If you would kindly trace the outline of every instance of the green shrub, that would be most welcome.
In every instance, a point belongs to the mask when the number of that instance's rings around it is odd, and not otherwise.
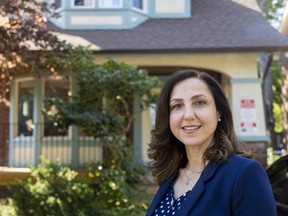
[[[93,190],[88,185],[88,184],[75,178],[78,173],[67,167],[62,167],[58,164],[53,164],[46,160],[42,159],[42,163],[36,167],[32,167],[32,172],[30,177],[24,181],[19,181],[15,186],[11,187],[12,193],[12,205],[14,206],[18,216],[41,216],[39,215],[48,216],[88,216],[97,215]]]
[[[123,170],[118,168],[118,164],[112,162],[110,167],[102,167],[102,165],[96,166],[96,170],[90,172],[89,177],[95,191],[96,201],[96,208],[98,209],[101,216],[127,216],[125,215],[134,216],[138,216],[145,215],[147,208],[147,196],[144,190],[139,189],[135,183],[135,185],[131,183],[127,182],[127,173]]]
[[[96,199],[96,208],[99,209],[101,216],[123,216],[127,215],[131,216],[135,215],[139,216],[144,215],[147,209],[147,204],[148,196],[145,190],[139,189],[138,185],[142,183],[145,172],[143,164],[137,163],[134,157],[133,146],[129,139],[119,136],[109,136],[110,139],[106,141],[102,139],[104,143],[104,159],[102,163],[94,164],[90,164],[90,171],[88,177],[90,184],[94,188]]]
[[[1,199],[0,202],[0,215],[3,216],[16,216],[15,208],[13,208],[13,206],[11,204],[11,199]]]
[[[31,177],[17,182],[16,186],[10,187],[12,195],[9,200],[11,204],[0,206],[0,215],[15,216],[79,216],[138,216],[145,215],[147,208],[147,197],[145,191],[137,188],[137,182],[132,183],[131,178],[135,181],[136,177],[130,173],[134,172],[137,177],[138,173],[130,167],[127,172],[122,169],[121,164],[114,161],[107,162],[95,165],[90,167],[90,171],[88,175],[88,179],[76,178],[78,173],[67,167],[63,167],[58,164],[53,164],[49,161],[42,158],[42,163],[36,167],[32,167]]]

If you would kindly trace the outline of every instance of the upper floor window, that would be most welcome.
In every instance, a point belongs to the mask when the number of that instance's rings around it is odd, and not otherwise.
[[[133,0],[133,7],[143,10],[143,0]]]
[[[72,7],[77,7],[81,8],[84,7],[88,8],[87,7],[89,8],[94,7],[94,0],[75,0],[70,2],[72,2]]]
[[[54,1],[55,7],[55,9],[58,9],[62,7],[62,0],[56,0]]]
[[[99,6],[98,4],[99,8],[122,8],[123,6],[123,0],[98,0]]]

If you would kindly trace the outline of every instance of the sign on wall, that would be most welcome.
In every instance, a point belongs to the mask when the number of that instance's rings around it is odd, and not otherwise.
[[[255,100],[253,99],[241,99],[240,116],[240,131],[241,135],[251,135],[256,133],[257,131],[256,115]]]

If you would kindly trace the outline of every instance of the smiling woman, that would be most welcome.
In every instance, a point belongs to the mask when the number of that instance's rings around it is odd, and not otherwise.
[[[194,154],[195,150],[198,155],[200,150],[203,155],[205,150],[212,142],[213,140],[214,131],[216,130],[217,123],[217,119],[220,117],[220,113],[217,112],[213,96],[209,89],[207,88],[206,84],[199,80],[194,78],[189,78],[182,81],[176,85],[172,91],[170,100],[171,102],[172,108],[170,111],[170,125],[171,131],[176,138],[184,144],[188,151]]]
[[[154,129],[151,132],[151,140],[148,151],[148,155],[151,160],[149,165],[156,181],[160,186],[147,212],[147,216],[176,215],[206,215],[245,216],[249,215],[258,216],[276,216],[276,206],[269,181],[263,167],[256,161],[249,159],[244,147],[237,139],[234,129],[232,114],[226,97],[220,85],[209,74],[193,70],[186,70],[175,73],[165,83],[158,99]]]

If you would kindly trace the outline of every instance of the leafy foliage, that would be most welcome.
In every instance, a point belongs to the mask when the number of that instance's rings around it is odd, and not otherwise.
[[[100,215],[106,216],[123,215],[137,216],[144,215],[147,210],[149,198],[144,189],[139,189],[139,184],[143,183],[143,177],[146,173],[143,164],[138,164],[134,162],[134,155],[132,143],[126,138],[117,136],[113,137],[109,137],[109,141],[105,144],[106,148],[104,159],[101,163],[93,164],[92,162],[89,167],[89,183],[93,186],[97,202],[96,207],[99,211]]]
[[[104,165],[95,165],[93,170],[90,171],[89,175],[91,183],[94,187],[97,202],[95,207],[98,209],[100,214],[104,216],[123,215],[139,215],[139,213],[147,212],[147,202],[144,201],[147,199],[145,191],[141,190],[134,184],[127,182],[127,172],[120,168],[118,164],[115,161],[111,163]]]
[[[273,82],[272,90],[273,90],[273,106],[274,128],[274,132],[279,133],[283,132],[283,122],[281,106],[282,106],[281,91],[282,86],[281,69],[279,61],[274,61],[273,59],[271,66],[271,71]],[[266,18],[271,24],[273,26],[277,28],[279,27],[287,0],[258,0],[258,3],[264,14]]]
[[[24,181],[18,181],[16,187],[10,187],[13,193],[12,200],[13,205],[15,208],[18,216],[37,216],[41,215],[50,216],[74,216],[97,215],[95,207],[93,191],[87,184],[76,179],[77,173],[69,168],[60,166],[59,164],[54,164],[42,158],[42,164],[38,165],[38,167],[32,167],[32,173],[30,177]]]
[[[0,215],[7,216],[15,216],[16,214],[15,210],[12,205],[11,203],[11,199],[9,200],[10,199],[6,200],[8,199],[2,199],[0,203]]]
[[[56,106],[58,113],[50,116],[48,110],[43,110],[47,117],[60,126],[67,127],[70,125],[75,125],[90,135],[97,137],[101,137],[110,136],[114,134],[122,134],[126,135],[129,131],[133,120],[137,113],[132,111],[133,98],[141,98],[141,102],[140,106],[143,108],[147,107],[151,102],[155,100],[157,95],[152,89],[160,84],[159,80],[154,77],[150,77],[146,71],[139,69],[135,66],[117,62],[111,59],[99,67],[94,66],[94,70],[90,63],[87,69],[82,67],[82,72],[74,74],[78,91],[77,95],[66,100],[59,98],[45,99],[46,107]]]
[[[277,133],[281,133],[283,130],[283,120],[281,108],[282,104],[281,92],[282,90],[282,82],[280,70],[281,70],[279,62],[273,61],[271,66],[271,70],[273,82],[272,91],[273,89],[273,107],[274,123],[274,131]]]
[[[60,98],[52,98],[45,100],[46,107],[56,106],[58,112],[51,116],[47,110],[43,110],[44,114],[59,125],[66,127],[70,125],[75,125],[83,131],[97,138],[102,144],[104,151],[103,162],[92,166],[89,174],[90,182],[93,185],[97,202],[95,203],[100,215],[137,215],[146,211],[147,203],[140,201],[145,199],[145,193],[137,189],[137,185],[145,173],[141,164],[137,164],[134,159],[133,145],[128,135],[133,119],[139,114],[132,110],[132,106],[134,98],[139,98],[141,108],[146,108],[151,103],[156,100],[157,95],[152,89],[160,85],[160,81],[156,78],[150,77],[146,71],[137,69],[136,66],[123,63],[119,63],[111,59],[102,65],[93,68],[93,64],[89,64],[87,71],[84,64],[81,72],[72,74],[77,86],[77,94],[66,101]]]
[[[10,204],[4,208],[2,207],[0,212],[7,212],[7,215],[28,216],[36,216],[40,215],[51,216],[108,216],[125,215],[136,216],[144,215],[147,209],[147,204],[145,192],[137,188],[135,184],[128,183],[127,178],[127,173],[120,167],[118,163],[110,162],[90,166],[90,170],[87,181],[83,178],[75,178],[79,174],[67,167],[63,167],[59,164],[51,164],[51,162],[42,158],[42,163],[36,167],[32,167],[32,176],[23,181],[18,181],[16,186],[11,187],[12,195],[10,199]]]
[[[12,78],[12,76],[18,73],[31,72],[38,76],[49,70],[44,63],[46,58],[50,55],[49,52],[54,51],[62,51],[66,49],[70,49],[70,45],[66,44],[64,41],[60,41],[53,33],[48,31],[46,27],[47,20],[42,11],[48,11],[48,5],[39,0],[1,0],[0,9],[0,90],[0,102],[7,102],[9,91],[10,82]]]
[[[66,44],[65,50],[62,52],[48,52],[44,62],[43,64],[53,75],[57,75],[60,73],[65,73],[67,74],[68,72],[73,75],[73,73],[78,73],[84,71],[90,71],[95,69],[95,56],[90,48],[90,46],[86,46],[68,47]]]
[[[264,15],[266,18],[275,28],[279,27],[282,17],[285,5],[287,1],[288,0],[257,0],[258,3],[264,14]]]

